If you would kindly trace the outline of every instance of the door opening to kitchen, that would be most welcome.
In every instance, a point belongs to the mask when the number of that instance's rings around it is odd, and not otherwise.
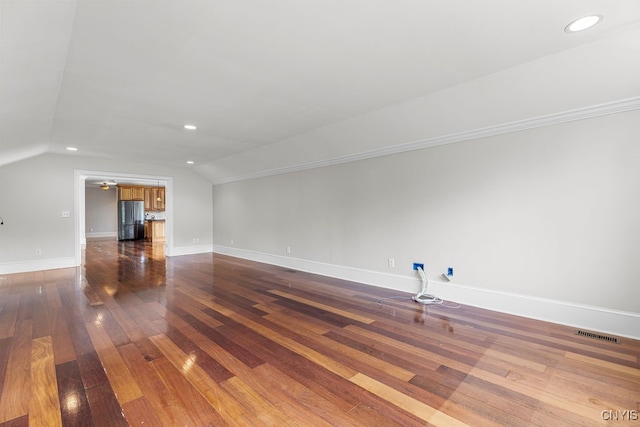
[[[79,271],[80,281],[90,303],[104,303],[105,298],[116,298],[123,295],[137,294],[152,287],[164,286],[166,282],[166,212],[167,200],[166,181],[160,180],[151,181],[124,177],[109,179],[102,177],[88,177],[85,182],[84,201],[84,234],[86,243],[81,246],[81,261]]]

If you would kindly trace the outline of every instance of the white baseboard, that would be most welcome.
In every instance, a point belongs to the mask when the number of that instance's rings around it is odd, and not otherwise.
[[[640,313],[635,313],[532,296],[486,289],[449,282],[445,283],[437,280],[429,280],[429,293],[434,294],[443,299],[467,305],[501,312],[565,325],[640,340]],[[330,264],[217,245],[213,245],[213,252],[303,271],[410,293],[417,293],[421,286],[419,276],[411,277]]]
[[[35,260],[22,261],[11,263],[4,263],[0,264],[0,274],[11,274],[36,271],[66,268],[76,267],[75,258],[70,257],[68,258],[58,258]]]
[[[170,253],[166,253],[166,256],[171,257],[176,256],[191,255],[196,254],[209,253],[213,252],[213,245],[209,244],[204,245],[198,245],[179,247],[173,247]]]
[[[480,288],[457,284],[450,282],[446,283],[435,280],[429,282],[430,292],[444,299],[455,301],[459,303],[506,313],[604,333],[636,339],[640,339],[640,313],[636,313],[545,298]]]
[[[118,232],[116,231],[114,232],[90,232],[86,233],[86,238],[99,238],[112,237],[117,238],[118,236]]]

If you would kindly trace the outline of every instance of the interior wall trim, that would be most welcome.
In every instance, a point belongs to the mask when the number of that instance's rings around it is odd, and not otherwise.
[[[110,238],[112,237],[117,238],[118,236],[118,232],[116,231],[111,231],[109,232],[87,232],[86,235],[85,239],[88,238]]]
[[[76,267],[75,257],[69,257],[67,258],[54,258],[38,260],[33,260],[13,262],[9,262],[0,264],[0,274],[11,274],[38,271],[47,270]]]
[[[199,254],[209,253],[213,252],[213,246],[210,244],[206,244],[202,245],[198,245],[184,246],[178,247],[176,246],[171,254],[166,256],[170,257],[179,256]]]
[[[443,135],[347,155],[311,162],[220,179],[213,182],[214,185],[236,182],[323,167],[336,165],[373,158],[416,150],[442,145],[467,141],[564,123],[573,121],[582,120],[640,109],[640,96],[621,100],[536,117],[465,131]]]
[[[29,272],[47,270],[77,267],[76,261],[74,257],[68,257],[66,258],[56,258],[0,263],[0,275],[5,274],[12,274]],[[210,243],[203,245],[199,245],[179,247],[175,247],[171,254],[166,254],[167,257],[174,256],[201,254],[207,253],[209,254],[213,252],[213,247]],[[93,233],[93,235],[89,234],[86,237],[107,237],[117,239],[117,233]],[[82,244],[86,244],[85,240]]]
[[[559,324],[640,340],[640,313],[636,313],[520,294],[499,291],[449,282],[445,283],[430,279],[428,288],[430,293],[446,300],[462,304]],[[213,245],[213,252],[282,267],[390,289],[411,294],[417,293],[421,286],[421,278],[373,271],[312,261],[218,245]]]

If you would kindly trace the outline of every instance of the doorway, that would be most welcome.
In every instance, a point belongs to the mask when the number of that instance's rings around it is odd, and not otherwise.
[[[76,221],[75,228],[75,260],[76,266],[81,266],[83,261],[83,250],[87,245],[86,222],[86,189],[87,183],[111,180],[119,183],[123,183],[154,186],[164,184],[165,190],[165,240],[163,244],[162,251],[156,251],[156,253],[162,252],[163,257],[172,255],[173,251],[173,178],[165,176],[130,174],[116,172],[102,171],[75,170],[75,178],[74,217]],[[92,256],[93,251],[89,251],[84,255]],[[134,250],[137,245],[130,245]],[[138,245],[140,250],[143,250],[143,246]]]

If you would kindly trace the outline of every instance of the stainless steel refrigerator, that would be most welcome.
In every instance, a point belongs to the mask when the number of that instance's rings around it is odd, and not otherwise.
[[[145,218],[144,205],[144,201],[119,201],[118,212],[118,240],[137,240],[144,239],[144,222]]]

